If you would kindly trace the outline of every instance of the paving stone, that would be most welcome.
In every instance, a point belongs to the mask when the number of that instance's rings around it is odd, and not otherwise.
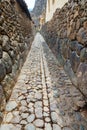
[[[27,110],[31,113],[34,113],[34,108],[33,107]]]
[[[35,126],[33,124],[29,124],[25,126],[25,130],[36,130]]]
[[[21,105],[26,106],[27,106],[27,104],[25,100],[21,100]]]
[[[7,105],[6,106],[6,111],[11,111],[15,109],[18,105],[15,101],[9,101]]]
[[[43,99],[42,98],[42,94],[38,92],[35,94],[35,98],[39,100]]]
[[[42,112],[42,108],[40,106],[39,108],[35,108],[35,114],[37,118],[42,118],[43,117]]]
[[[64,127],[66,128],[63,128],[63,130],[70,130],[72,129],[68,127]]]
[[[62,125],[65,125],[61,117],[62,116],[59,116],[56,112],[52,112],[51,114],[52,122],[55,123],[56,123],[62,127],[64,126]]]
[[[48,117],[46,117],[45,120],[46,122],[50,122],[52,120]]]
[[[12,130],[21,130],[22,128],[22,126],[21,125],[17,125],[13,127]]]
[[[20,124],[22,125],[26,125],[27,123],[27,121],[25,120],[21,120]]]
[[[21,116],[23,119],[27,118],[29,114],[27,113],[22,113]]]
[[[35,129],[38,130],[42,130],[44,129],[38,128]]]
[[[42,128],[44,125],[44,121],[40,119],[37,119],[33,122],[36,127],[38,127]]]
[[[44,110],[45,112],[49,112],[49,108],[48,107],[44,107]]]
[[[18,125],[21,119],[21,117],[19,115],[15,117],[11,120],[11,123],[15,124],[18,123]]]
[[[20,101],[26,98],[22,95],[18,97],[19,102]]]
[[[53,130],[61,130],[61,127],[59,125],[55,124],[53,124]]]
[[[34,121],[35,117],[35,116],[36,115],[32,114],[28,116],[27,121],[30,123]]]
[[[52,130],[51,124],[47,123],[45,123],[45,130]]]
[[[28,112],[28,108],[24,106],[22,106],[18,109],[23,113],[24,112]]]
[[[8,123],[12,120],[13,116],[12,113],[11,112],[7,114],[4,120],[6,120],[4,121]]]
[[[44,100],[43,103],[44,101],[44,106],[48,106],[49,104],[48,105],[48,100]]]
[[[34,106],[34,104],[33,103],[29,103],[28,107],[30,108]]]
[[[4,124],[2,125],[1,126],[0,130],[13,130],[11,129],[15,126],[11,124]]]
[[[35,103],[35,107],[42,107],[42,102],[40,101],[36,102]]]
[[[48,113],[44,112],[43,115],[44,117],[48,117],[50,115]]]
[[[13,111],[12,113],[15,117],[19,115],[19,111]]]

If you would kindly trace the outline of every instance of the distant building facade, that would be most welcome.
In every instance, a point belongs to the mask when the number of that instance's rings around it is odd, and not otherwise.
[[[51,18],[52,18],[54,13],[57,8],[62,8],[65,3],[69,1],[67,0],[47,0],[46,13],[46,22],[51,20]]]

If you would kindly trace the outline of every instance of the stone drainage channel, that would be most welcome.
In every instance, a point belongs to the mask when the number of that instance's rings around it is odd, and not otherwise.
[[[87,123],[80,114],[74,112],[71,106],[68,110],[68,104],[64,103],[69,99],[72,107],[73,102],[72,104],[71,102],[72,96],[68,95],[69,93],[70,92],[66,93],[67,88],[65,83],[64,88],[64,90],[62,87],[58,86],[61,90],[61,91],[65,91],[65,93],[59,91],[57,87],[56,89],[56,93],[57,92],[60,92],[60,97],[57,93],[55,97],[55,90],[53,87],[55,87],[54,82],[56,82],[56,87],[59,82],[61,84],[65,81],[72,89],[72,85],[70,81],[67,77],[64,72],[61,68],[58,68],[58,66],[52,53],[46,44],[42,36],[38,33],[35,38],[30,51],[28,55],[25,63],[21,71],[20,75],[16,84],[14,88],[10,99],[6,106],[6,109],[4,114],[4,118],[0,128],[0,130],[87,130]],[[61,102],[63,102],[62,106],[61,107]],[[72,109],[73,113],[70,113]],[[57,74],[59,74],[59,75],[57,78]],[[61,97],[62,99],[64,101],[61,101]],[[72,115],[70,117],[69,113],[70,114]],[[67,96],[65,95],[63,94],[67,94]],[[57,82],[58,79],[60,80]],[[77,92],[76,89],[75,92]],[[59,77],[62,76],[61,78]],[[62,77],[62,82],[61,80]],[[65,99],[66,96],[66,100]]]

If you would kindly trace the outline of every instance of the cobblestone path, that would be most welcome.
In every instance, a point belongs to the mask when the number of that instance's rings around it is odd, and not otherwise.
[[[80,112],[76,112],[75,109],[75,102],[78,102],[78,104],[83,103],[83,98],[76,88],[74,88],[74,87],[65,73],[61,67],[60,68],[56,59],[47,45],[40,34],[38,33],[36,36],[26,60],[26,61],[23,67],[17,82],[14,88],[11,96],[9,101],[6,106],[6,109],[4,115],[4,119],[2,124],[0,130],[87,130],[87,121],[85,117],[84,116],[84,111]]]

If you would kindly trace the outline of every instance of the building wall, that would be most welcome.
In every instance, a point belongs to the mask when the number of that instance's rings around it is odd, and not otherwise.
[[[87,102],[87,0],[85,1],[81,1],[79,0],[74,2],[74,0],[73,0],[63,6],[60,10],[58,8],[55,12],[52,19],[48,22],[46,22],[44,26],[42,28],[41,32],[45,39],[47,43],[56,57],[57,57],[58,61],[60,64],[62,66],[69,77],[73,84],[84,96],[85,101]],[[76,104],[77,104],[78,107],[78,101]],[[72,7],[72,3],[73,1],[73,5]],[[82,105],[81,103],[80,105]]]
[[[46,14],[46,22],[52,20],[50,19],[54,16],[53,15],[57,8],[62,8],[65,3],[69,1],[67,0],[62,0],[64,1],[60,0],[47,0]]]

